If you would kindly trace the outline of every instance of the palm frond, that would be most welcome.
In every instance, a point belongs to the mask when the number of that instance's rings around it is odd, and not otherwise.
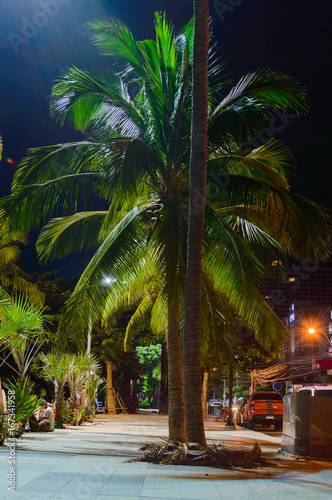
[[[243,217],[249,221],[257,215],[257,210],[261,210],[261,228],[282,245],[285,253],[292,253],[294,257],[303,258],[310,256],[321,241],[323,246],[322,250],[327,259],[329,253],[328,236],[331,230],[331,218],[329,212],[317,203],[308,200],[290,191],[263,181],[241,176],[230,175],[227,188],[215,186],[214,206],[219,208],[235,206],[237,211],[241,206]]]
[[[18,296],[10,299],[10,302],[6,305],[2,305],[2,317],[0,327],[0,339],[16,337],[25,338],[28,336],[38,335],[44,331],[44,319],[42,311],[32,306],[24,299]]]
[[[231,106],[237,106],[248,102],[259,106],[262,110],[271,109],[282,109],[286,108],[293,109],[299,116],[307,111],[308,103],[307,90],[297,80],[290,76],[270,69],[262,69],[243,76],[240,80],[231,90],[215,110],[213,115],[216,115],[225,109]]]
[[[62,125],[68,123],[78,130],[106,140],[113,136],[124,137],[139,137],[145,135],[144,118],[133,104],[130,98],[126,84],[119,74],[107,68],[101,69],[81,70],[74,67],[65,71],[52,90],[50,108],[52,117]]]
[[[281,141],[274,139],[262,145],[258,148],[251,151],[248,154],[244,155],[235,150],[230,152],[220,149],[215,150],[210,154],[209,163],[209,169],[211,177],[217,180],[218,172],[224,172],[228,174],[234,174],[264,180],[283,188],[288,189],[289,185],[288,180],[294,168],[294,157]],[[217,172],[214,176],[212,172]]]
[[[167,299],[164,294],[160,293],[157,296],[151,311],[151,320],[150,322],[152,331],[156,334],[157,338],[164,338],[166,334],[167,330],[168,322],[168,314]]]
[[[54,216],[54,212],[58,211],[63,215],[77,210],[79,206],[84,206],[89,205],[89,200],[93,193],[93,176],[98,176],[98,174],[87,173],[62,177],[39,184],[27,185],[20,188],[1,200],[1,205],[2,209],[0,217],[0,225],[10,220],[11,227],[14,232],[20,232],[24,233],[34,229],[39,229],[42,224],[47,222],[50,218]]]
[[[0,267],[9,263],[14,262],[17,260],[20,254],[20,250],[17,246],[11,245],[12,246],[0,247]]]
[[[156,298],[156,294],[152,293],[148,293],[143,299],[131,317],[129,321],[127,326],[126,331],[124,342],[124,348],[126,352],[129,348],[130,342],[136,330],[144,319],[147,318],[152,309],[154,303]]]
[[[113,18],[92,21],[87,24],[88,31],[87,32],[88,37],[99,50],[102,55],[109,56],[116,59],[119,63],[122,62],[124,70],[128,66],[128,62],[132,66],[138,75],[140,74],[141,66],[141,61],[134,37],[128,27],[123,23],[117,19]]]
[[[6,310],[10,303],[10,297],[8,293],[1,287],[0,288],[0,319],[2,316],[4,307]]]
[[[126,273],[130,272],[130,268],[135,262],[141,249],[145,250],[145,245],[139,230],[139,219],[142,213],[154,204],[148,202],[139,207],[136,207],[123,218],[105,239],[96,252],[82,275],[68,304],[66,310],[66,318],[74,319],[79,323],[83,324],[88,324],[89,318],[95,320],[99,319],[102,312],[105,296],[105,291],[103,284],[105,277],[111,277],[118,280],[120,283],[126,280]]]
[[[43,228],[38,238],[36,246],[38,255],[40,259],[43,263],[60,258],[62,258],[72,253],[90,249],[96,247],[99,242],[99,234],[103,225],[107,212],[103,211],[91,211],[78,213],[70,216],[53,219]]]
[[[98,172],[103,171],[101,165],[105,167],[105,160],[110,152],[109,148],[104,144],[86,140],[84,141],[67,143],[35,148],[30,149],[25,157],[21,160],[19,169],[15,172],[12,187],[13,192],[27,184],[38,184],[64,177],[89,172]],[[91,174],[89,182],[94,182]]]
[[[261,344],[267,347],[278,347],[289,334],[288,330],[266,303],[256,288],[246,274],[244,270],[240,273],[235,269],[231,270],[229,266],[222,266],[211,258],[209,261],[204,261],[204,269],[213,286],[226,300],[237,316],[241,318],[254,330],[256,338]]]

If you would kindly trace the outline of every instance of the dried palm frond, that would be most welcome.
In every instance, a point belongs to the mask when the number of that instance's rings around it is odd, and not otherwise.
[[[162,444],[152,443],[147,443],[139,449],[145,453],[138,461],[170,465],[209,466],[227,468],[237,467],[250,469],[261,460],[261,449],[257,442],[252,446],[244,446],[226,445],[222,443],[212,445],[212,446],[205,448],[196,443],[182,443],[164,439]]]

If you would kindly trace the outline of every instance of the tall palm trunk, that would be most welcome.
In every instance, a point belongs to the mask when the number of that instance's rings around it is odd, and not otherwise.
[[[111,359],[107,359],[106,365],[107,373],[107,402],[108,414],[115,414],[116,412],[116,404],[114,395],[113,384],[112,362]]]
[[[179,304],[178,300],[177,283],[176,283],[172,297],[168,294],[168,317],[167,340],[168,381],[169,412],[169,439],[182,442],[186,441],[183,382],[184,381],[183,372],[183,368],[181,342],[180,333]]]
[[[202,406],[203,418],[206,418],[207,410],[207,397],[208,383],[209,373],[207,368],[205,368],[204,371],[203,375],[202,390],[202,399],[201,397]]]
[[[186,286],[185,313],[184,346],[184,354],[185,406],[187,437],[189,441],[206,445],[204,430],[203,415],[201,401],[201,378],[200,355],[202,274],[202,256],[205,200],[207,161],[207,122],[208,100],[208,58],[209,36],[209,13],[208,0],[194,0],[195,33],[194,38],[193,81],[193,101],[191,141],[190,184],[188,251]]]
[[[161,365],[161,379],[160,386],[159,409],[159,414],[166,414],[168,411],[168,405],[167,401],[168,397],[167,380],[167,346],[165,341],[162,342]]]
[[[57,423],[60,428],[63,428],[63,412],[64,392],[64,383],[62,383],[58,382],[58,385],[56,397],[56,410],[55,419]]]

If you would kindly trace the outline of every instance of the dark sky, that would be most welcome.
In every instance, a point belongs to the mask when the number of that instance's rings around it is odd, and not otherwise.
[[[88,20],[109,15],[118,17],[128,24],[136,36],[142,39],[153,36],[153,11],[163,10],[179,29],[192,16],[192,1],[185,0],[0,0],[0,129],[4,144],[3,160],[0,165],[0,195],[8,194],[13,171],[28,147],[64,142],[79,138],[71,129],[59,129],[50,119],[48,113],[48,97],[54,80],[65,67],[75,65],[82,68],[98,64],[105,64],[106,60],[99,58],[95,50],[84,36],[83,27]],[[325,0],[269,0],[223,0],[210,2],[210,13],[213,23],[213,28],[227,62],[230,74],[235,82],[242,74],[261,67],[271,67],[296,77],[308,87],[311,103],[310,112],[303,118],[291,120],[279,136],[295,152],[298,169],[298,178],[294,185],[294,190],[332,208],[330,193],[330,129],[331,105],[330,76],[332,39],[331,26],[332,2]],[[82,263],[79,258],[76,262],[77,270]]]

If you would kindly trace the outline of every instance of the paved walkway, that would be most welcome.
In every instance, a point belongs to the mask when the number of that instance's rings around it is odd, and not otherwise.
[[[100,415],[92,424],[56,431],[51,434],[27,434],[17,442],[15,458],[16,474],[16,493],[8,492],[9,448],[0,448],[0,498],[27,499],[96,499],[117,498],[121,500],[154,499],[212,500],[217,499],[233,500],[282,499],[303,499],[332,498],[332,462],[307,461],[281,458],[278,452],[280,445],[280,433],[271,432],[261,433],[247,430],[225,431],[223,424],[212,421],[206,423],[208,441],[224,441],[229,443],[248,444],[257,440],[262,447],[263,455],[275,465],[253,470],[226,470],[208,467],[164,466],[127,461],[139,455],[138,448],[143,443],[167,436],[167,418],[153,414],[149,415],[119,416],[108,418]]]

